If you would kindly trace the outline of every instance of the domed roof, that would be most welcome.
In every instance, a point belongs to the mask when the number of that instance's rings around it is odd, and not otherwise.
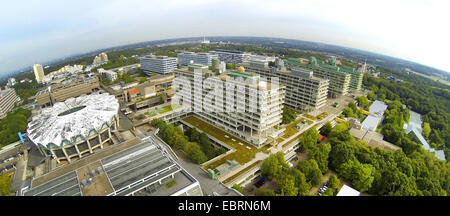
[[[246,69],[242,66],[240,66],[240,68],[239,66],[237,70],[240,72],[244,72],[245,70]]]
[[[43,109],[40,115],[34,116],[32,120],[28,125],[27,131],[29,139],[36,144],[40,144],[50,149],[51,143],[62,147],[64,140],[71,141],[79,135],[86,137],[88,137],[92,130],[99,131],[106,125],[110,125],[114,116],[118,115],[119,105],[118,100],[112,95],[105,93],[101,94],[83,95],[76,98],[70,98],[63,102],[55,103],[53,107]]]

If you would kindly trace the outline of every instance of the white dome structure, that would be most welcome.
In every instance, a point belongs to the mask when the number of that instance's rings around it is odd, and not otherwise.
[[[58,102],[52,107],[46,108],[42,110],[41,114],[34,116],[32,120],[28,125],[27,131],[29,140],[38,146],[43,147],[51,152],[58,159],[67,159],[70,163],[70,158],[77,156],[81,157],[83,153],[88,152],[92,153],[92,150],[97,147],[103,148],[103,144],[111,139],[111,131],[116,131],[118,127],[118,116],[119,104],[117,99],[112,95],[105,93],[101,94],[83,95],[76,98],[70,98],[62,102]]]

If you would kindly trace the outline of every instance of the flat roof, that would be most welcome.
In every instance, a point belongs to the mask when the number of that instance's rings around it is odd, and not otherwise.
[[[177,179],[181,179],[178,186],[168,190],[161,189],[156,195],[170,195],[178,191],[173,189],[182,189],[197,182],[194,178],[190,177],[186,172],[167,155],[163,153],[159,146],[153,143],[152,139],[144,139],[141,143],[130,147],[95,161],[71,171],[64,173],[53,178],[34,187],[30,190],[24,193],[25,196],[102,196],[110,195],[121,196],[131,195],[148,187],[158,187],[159,181],[176,175]]]
[[[340,191],[338,192],[336,196],[360,196],[360,192],[344,184]]]

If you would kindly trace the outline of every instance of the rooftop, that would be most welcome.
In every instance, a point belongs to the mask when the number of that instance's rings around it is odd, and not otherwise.
[[[360,192],[344,184],[340,191],[338,192],[336,196],[360,196]]]
[[[53,145],[62,146],[64,141],[73,142],[79,135],[87,137],[93,131],[99,131],[106,125],[108,126],[118,112],[119,104],[116,98],[112,95],[105,93],[101,94],[83,95],[76,98],[70,98],[63,102],[58,102],[52,107],[42,109],[41,114],[34,116],[28,125],[27,132],[29,138],[33,143],[42,145],[47,148],[49,148]]]
[[[197,181],[186,172],[167,155],[163,153],[159,147],[153,143],[152,138],[148,138],[138,144],[97,160],[75,169],[55,176],[48,180],[39,184],[33,184],[32,189],[24,193],[25,196],[51,196],[55,195],[60,196],[104,196],[109,195],[124,196],[133,194],[137,192],[141,195],[157,195],[164,196],[171,195],[191,185]],[[157,184],[160,180],[173,175],[176,182],[175,187],[162,187]],[[159,189],[156,191],[143,190],[148,187]]]

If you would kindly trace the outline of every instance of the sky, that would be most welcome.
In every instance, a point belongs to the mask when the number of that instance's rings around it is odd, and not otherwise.
[[[80,0],[75,1],[45,0],[36,1],[30,0],[17,0],[11,1],[1,0],[0,15],[0,75],[38,63],[104,48],[146,41],[184,37],[213,36],[248,36],[277,37],[327,43],[370,51],[416,62],[450,72],[449,52],[450,48],[450,30],[448,22],[450,18],[450,1],[442,0],[379,0],[375,1],[353,0],[318,0],[314,1],[288,0],[175,0],[150,1],[138,0],[98,0],[94,1]]]

